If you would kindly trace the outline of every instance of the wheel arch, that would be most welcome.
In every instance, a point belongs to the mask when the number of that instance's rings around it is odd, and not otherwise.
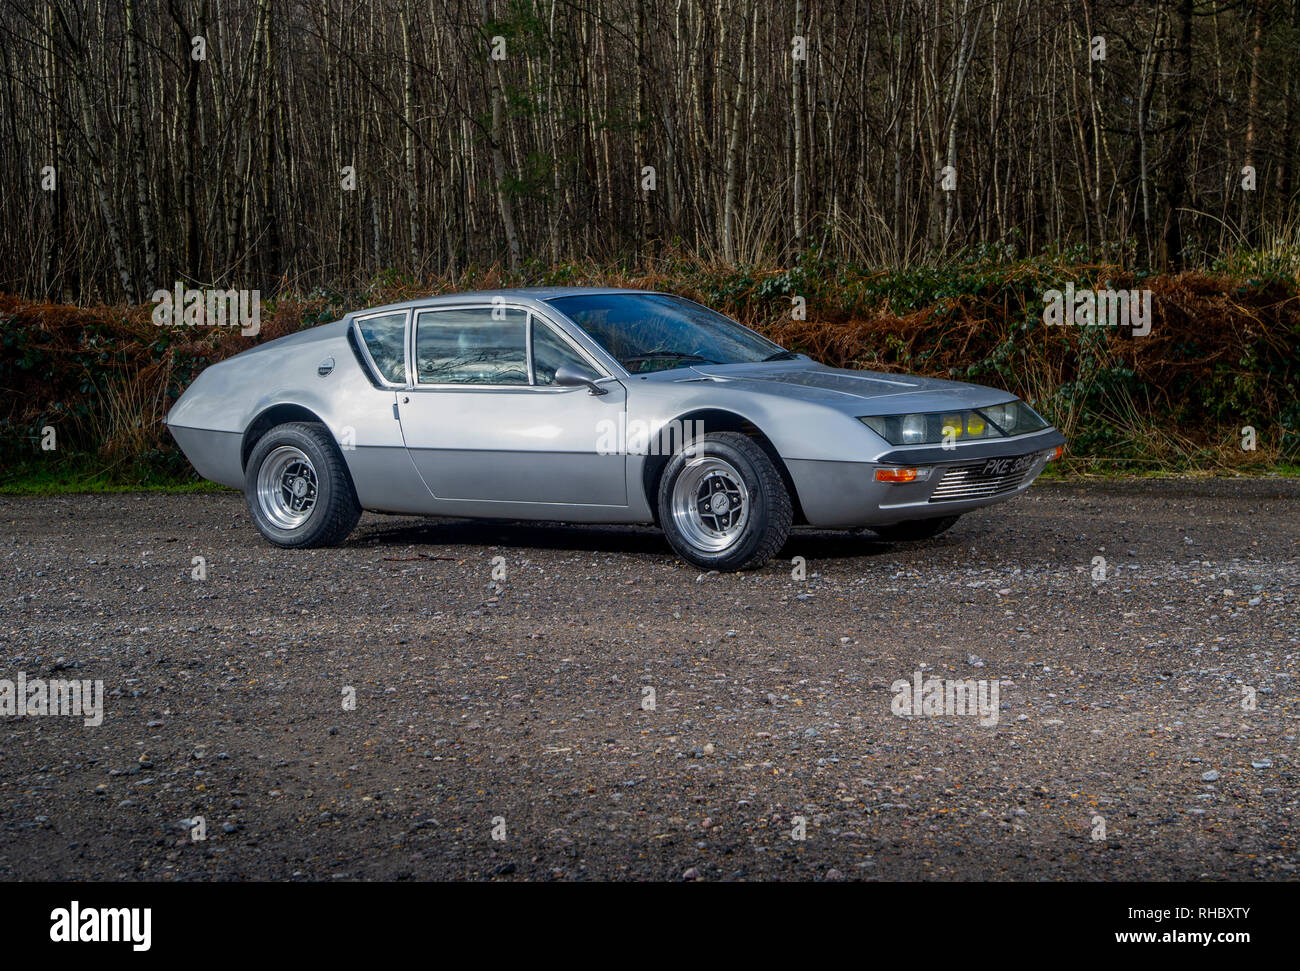
[[[782,457],[769,437],[752,421],[737,413],[721,408],[705,408],[687,412],[677,416],[668,423],[677,422],[684,428],[694,428],[686,422],[703,422],[704,433],[723,431],[739,432],[754,440],[769,456],[781,476],[792,504],[795,523],[802,524],[806,522],[795,483]],[[642,466],[642,486],[647,502],[657,525],[659,521],[657,496],[661,478],[671,455],[649,455]]]
[[[248,461],[259,440],[269,431],[276,426],[291,422],[304,422],[317,423],[328,427],[327,423],[316,413],[301,405],[290,403],[278,403],[262,410],[245,429],[241,446],[241,470],[246,474]],[[344,464],[346,469],[347,463],[345,459]]]

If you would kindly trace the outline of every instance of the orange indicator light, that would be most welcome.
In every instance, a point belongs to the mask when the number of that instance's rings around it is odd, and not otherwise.
[[[875,477],[877,481],[899,483],[916,481],[917,475],[917,468],[880,468],[876,470]]]

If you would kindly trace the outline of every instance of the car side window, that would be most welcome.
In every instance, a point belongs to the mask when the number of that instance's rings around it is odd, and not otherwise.
[[[471,308],[420,312],[417,319],[415,363],[418,383],[425,384],[527,385],[526,329],[527,312],[515,309]]]
[[[407,312],[401,312],[360,319],[357,324],[368,351],[383,378],[392,384],[406,384],[405,340]]]
[[[533,361],[535,384],[539,386],[548,386],[553,384],[556,370],[563,365],[570,365],[585,373],[592,373],[592,367],[575,349],[556,333],[552,327],[535,316],[533,322]]]

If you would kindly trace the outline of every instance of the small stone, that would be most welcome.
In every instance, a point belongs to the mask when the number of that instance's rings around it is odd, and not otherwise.
[[[1211,770],[1202,774],[1201,778],[1205,782],[1217,782],[1220,778],[1220,773],[1216,770]]]

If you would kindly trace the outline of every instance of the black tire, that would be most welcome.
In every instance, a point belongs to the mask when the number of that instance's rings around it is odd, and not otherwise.
[[[955,524],[960,517],[960,514],[942,517],[908,521],[868,527],[885,541],[911,541],[928,539],[943,533]]]
[[[292,422],[279,425],[267,431],[254,447],[246,467],[244,492],[248,508],[258,531],[271,543],[284,548],[305,548],[337,545],[345,539],[359,520],[361,511],[342,456],[326,427],[320,423]],[[311,503],[305,510],[292,511],[289,507],[296,503],[306,504]],[[297,495],[299,479],[304,483],[301,496]],[[266,481],[261,481],[263,466],[267,466]],[[308,460],[304,463],[295,457],[294,452]],[[277,489],[271,486],[271,481],[282,483]],[[289,521],[292,516],[302,516],[300,521]],[[284,470],[277,476],[276,469],[282,465]]]
[[[693,447],[680,450],[669,460],[660,479],[657,500],[660,525],[674,550],[689,562],[706,570],[731,571],[756,568],[767,562],[786,543],[793,517],[791,500],[779,470],[764,449],[748,436],[737,432],[714,432],[693,443]],[[699,499],[706,489],[711,497],[715,486],[728,481],[734,471],[744,486],[733,493],[724,488],[717,490],[740,504],[725,514],[734,525],[718,529],[716,537],[704,536],[724,545],[716,549],[701,545],[692,537],[712,532],[704,523],[711,515],[716,526],[719,514],[700,509],[710,504]],[[673,513],[677,501],[681,516],[688,518],[693,510],[697,522],[685,522]]]

